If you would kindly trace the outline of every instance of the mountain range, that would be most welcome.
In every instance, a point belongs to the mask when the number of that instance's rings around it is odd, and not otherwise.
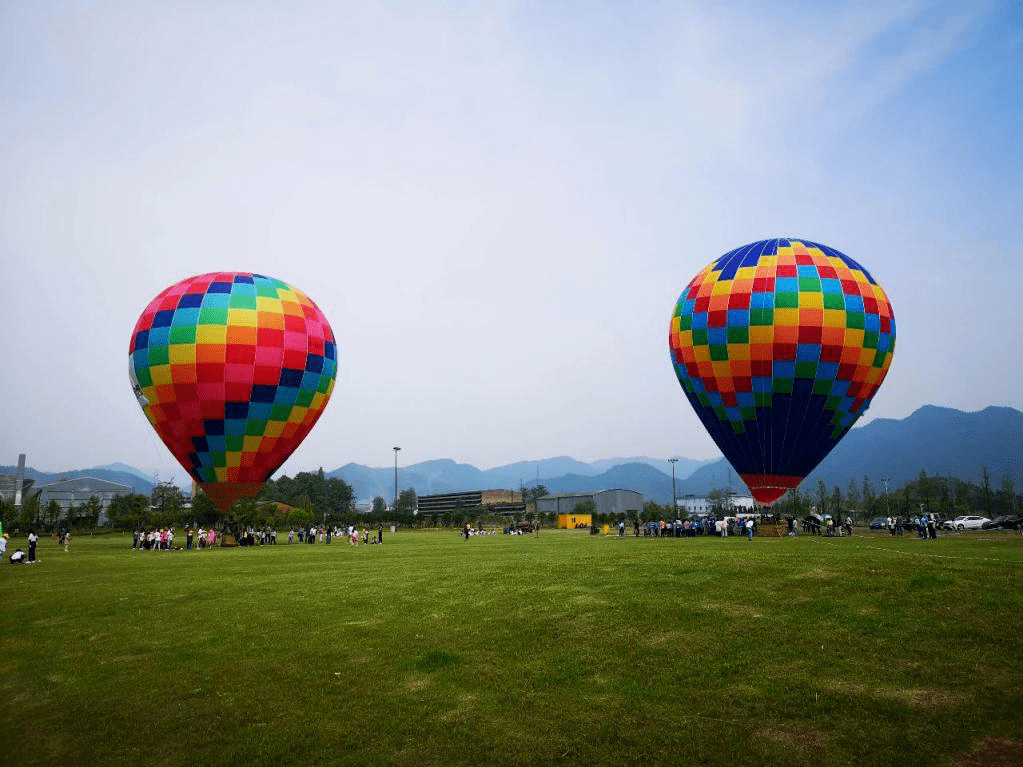
[[[816,488],[818,481],[845,489],[851,480],[859,484],[867,474],[877,489],[885,476],[893,490],[918,477],[922,469],[930,475],[951,476],[978,483],[986,466],[992,485],[998,487],[1005,476],[1010,477],[1017,488],[1023,487],[1023,412],[1007,407],[992,407],[969,413],[949,408],[926,405],[904,419],[878,419],[852,430],[801,485],[804,490]],[[540,460],[525,461],[485,470],[445,458],[398,467],[398,489],[414,489],[418,495],[486,489],[520,489],[542,484],[552,493],[586,492],[617,488],[636,490],[646,498],[663,504],[671,503],[672,487],[671,465],[667,460],[642,456],[605,459],[588,463],[564,456]],[[743,483],[725,459],[698,460],[679,458],[674,468],[677,496],[705,494],[711,490],[729,488],[738,493],[746,493]],[[368,504],[376,495],[390,501],[394,493],[394,467],[379,468],[350,463],[327,473],[351,484],[360,505]],[[26,477],[35,480],[36,485],[85,475],[131,485],[137,493],[150,494],[154,485],[152,475],[126,464],[118,464],[50,474],[26,467]],[[0,465],[0,475],[14,475],[17,467]]]
[[[984,467],[988,469],[991,485],[997,488],[1005,476],[1011,477],[1017,489],[1023,486],[1023,413],[1012,408],[992,406],[976,412],[965,412],[949,408],[925,405],[903,420],[877,419],[863,426],[851,429],[838,445],[800,485],[804,491],[814,489],[822,479],[829,488],[838,485],[844,492],[850,481],[861,484],[866,474],[876,488],[880,490],[882,478],[888,477],[892,491],[917,478],[923,469],[930,476],[952,477],[980,484]],[[680,484],[679,494],[702,495],[715,488],[729,487],[737,492],[747,491],[726,460],[722,459],[696,470]]]
[[[445,459],[427,461],[399,468],[398,490],[412,488],[419,495],[482,489],[517,489],[543,485],[552,493],[591,491],[595,489],[622,488],[637,490],[649,498],[671,498],[671,466],[666,459],[639,457],[608,459],[587,463],[565,456],[547,459],[528,461],[482,470],[474,466]],[[394,469],[370,467],[351,463],[328,473],[327,477],[337,477],[351,484],[360,503],[366,503],[379,496],[390,502],[394,494]],[[699,468],[716,461],[679,458],[676,464],[676,480],[686,477]]]

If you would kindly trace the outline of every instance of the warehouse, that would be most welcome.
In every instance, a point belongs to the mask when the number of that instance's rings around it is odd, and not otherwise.
[[[638,514],[643,509],[644,501],[642,494],[636,491],[621,489],[610,489],[588,493],[570,493],[544,496],[536,500],[536,511],[541,514],[557,514],[559,527],[573,528],[581,524],[593,524],[589,514],[574,514],[576,508],[579,504],[593,502],[593,513],[598,515],[607,514]]]

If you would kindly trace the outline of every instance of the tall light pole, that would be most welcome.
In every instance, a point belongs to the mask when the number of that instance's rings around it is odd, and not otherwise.
[[[887,516],[890,516],[889,482],[892,481],[890,477],[882,477],[881,480],[883,484],[885,489],[886,505],[886,512]]]
[[[393,509],[396,519],[397,517],[398,484],[398,453],[401,448],[397,446],[393,446],[395,460],[394,477],[394,500]]]
[[[672,494],[673,514],[673,521],[678,518],[676,496],[677,497],[675,479],[675,465],[678,459],[674,457],[668,460],[672,467],[672,486],[673,490]]]

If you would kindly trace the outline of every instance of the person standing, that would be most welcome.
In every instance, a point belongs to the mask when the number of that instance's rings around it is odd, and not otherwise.
[[[383,531],[382,524],[378,524],[378,534],[377,538],[378,538],[377,542],[378,544],[382,544],[383,535]]]
[[[39,537],[35,532],[34,529],[29,529],[28,542],[29,547],[28,558],[28,563],[35,563],[36,559],[36,549]]]
[[[66,554],[69,550],[71,539],[71,533],[70,528],[65,534],[64,538],[65,546],[64,550]]]

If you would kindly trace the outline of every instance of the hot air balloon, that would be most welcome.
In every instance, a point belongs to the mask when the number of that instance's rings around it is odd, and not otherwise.
[[[806,240],[783,238],[760,241],[732,250],[705,267],[681,293],[670,322],[669,343],[675,373],[686,395],[710,435],[760,503],[770,504],[795,487],[825,458],[867,408],[889,370],[896,341],[893,309],[883,289],[863,266],[833,248]]]
[[[216,272],[188,278],[164,290],[145,308],[133,331],[129,351],[129,376],[142,410],[170,451],[224,514],[240,498],[253,497],[310,432],[330,398],[337,372],[337,350],[332,330],[320,309],[303,292],[275,278],[243,272]]]

